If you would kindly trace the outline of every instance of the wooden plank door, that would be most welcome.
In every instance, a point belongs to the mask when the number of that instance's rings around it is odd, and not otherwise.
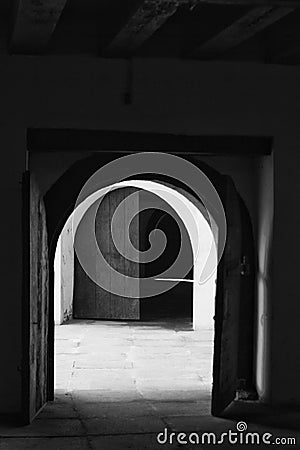
[[[94,283],[84,271],[75,254],[74,275],[74,305],[73,314],[75,318],[90,319],[124,319],[136,320],[140,319],[140,303],[139,299],[129,298],[124,295],[117,295],[106,290]],[[126,202],[139,202],[137,197],[129,197],[129,195],[137,191],[137,189],[127,187],[109,192],[102,201],[97,212],[95,223],[95,231],[98,245],[109,265],[119,272],[132,277],[139,278],[139,267],[138,263],[130,261],[122,256],[115,247],[111,235],[111,223],[114,212],[119,205],[123,213],[119,216],[120,222],[116,227],[119,234],[119,240],[124,243],[122,251],[129,256],[131,250],[126,248],[125,231],[125,226],[127,211]],[[130,230],[131,243],[137,248],[139,244],[139,236],[138,221],[134,220],[131,225]],[[101,280],[101,268],[99,261],[95,260],[94,262],[98,275]],[[124,279],[118,287],[121,292],[127,290],[126,282]]]
[[[23,288],[22,319],[23,337],[22,378],[23,382],[22,389],[22,410],[24,422],[29,424],[47,402],[47,369],[48,311],[49,307],[48,284],[48,251],[46,221],[45,206],[38,185],[30,173],[26,172],[23,177]]]
[[[242,238],[242,231],[240,199],[232,180],[228,177],[224,177],[224,184],[225,199],[224,206],[227,223],[227,239],[223,255],[218,268],[215,313],[215,331],[214,352],[213,375],[212,406],[212,414],[218,416],[222,413],[227,406],[235,399],[238,386],[238,362],[239,340],[239,317],[241,286]]]

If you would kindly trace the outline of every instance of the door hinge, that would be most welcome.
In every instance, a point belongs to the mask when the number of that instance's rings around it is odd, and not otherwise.
[[[243,256],[240,262],[233,264],[226,269],[226,275],[237,275],[246,276],[250,274],[250,265],[247,256]]]
[[[242,276],[249,275],[250,273],[250,265],[247,257],[245,256],[243,256],[242,259],[240,266],[240,273]]]

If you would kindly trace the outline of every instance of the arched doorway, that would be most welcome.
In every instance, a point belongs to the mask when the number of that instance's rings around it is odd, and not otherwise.
[[[83,269],[77,257],[74,258],[74,318],[89,319],[123,319],[136,320],[153,317],[177,317],[180,312],[185,317],[190,316],[194,329],[200,326],[212,326],[213,310],[212,306],[215,293],[215,273],[205,283],[199,284],[201,269],[204,265],[210,249],[214,244],[212,233],[201,211],[202,207],[195,199],[194,204],[187,198],[191,196],[186,192],[155,181],[135,180],[130,180],[111,187],[109,192],[105,196],[97,212],[95,220],[95,229],[98,247],[104,246],[105,257],[115,269],[131,276],[133,274],[140,278],[145,278],[154,271],[152,275],[156,283],[167,283],[167,289],[162,290],[159,295],[145,295],[142,286],[138,288],[137,294],[138,300],[126,299],[121,295],[113,295],[95,284]],[[130,206],[129,201],[138,202],[137,209],[142,212],[150,212],[150,220],[141,219],[134,221],[135,229],[132,234],[135,247],[149,243],[149,236],[161,221],[165,220],[167,226],[165,235],[168,244],[159,257],[154,259],[153,264],[145,264],[139,260],[128,262],[117,250],[111,237],[111,224],[114,212],[124,204],[118,225],[118,234],[123,233],[121,237],[124,245],[126,231],[124,227],[125,216]],[[182,266],[177,262],[177,269],[173,277],[160,275],[176,260],[180,247],[185,247],[184,251],[185,257],[189,259],[189,270],[181,275]],[[156,205],[163,210],[156,208],[154,214],[150,207],[145,210],[141,202],[143,192],[147,192],[147,201],[149,201],[149,192],[156,201]],[[198,229],[199,242],[190,239],[194,231],[188,221],[195,216]],[[70,230],[76,233],[72,227],[72,221],[69,217],[66,232],[69,245],[73,245],[70,235]],[[85,212],[89,208],[92,201],[97,201],[101,193],[93,193],[93,199],[86,200]],[[186,211],[181,206],[180,217],[176,211],[176,203],[179,199],[185,206]],[[167,203],[172,210],[173,217],[167,213]],[[181,230],[176,229],[177,222],[181,222]],[[81,212],[81,221],[85,213]],[[202,250],[199,254],[197,246]],[[133,187],[140,189],[135,191]]]
[[[238,342],[239,338],[237,327],[240,309],[236,309],[236,304],[242,301],[241,294],[241,284],[240,280],[241,274],[240,266],[243,261],[243,253],[242,244],[236,247],[237,235],[241,236],[240,199],[231,181],[205,165],[200,164],[202,169],[213,182],[223,203],[226,212],[231,219],[229,230],[232,239],[227,246],[227,251],[218,269],[218,282],[216,302],[215,329],[214,371],[213,414],[220,414],[224,408],[232,399],[236,392],[236,385],[238,369]],[[102,158],[98,156],[90,158],[83,163],[76,164],[70,169],[57,182],[45,196],[45,204],[47,215],[47,224],[49,248],[49,279],[50,293],[49,312],[47,316],[50,320],[48,331],[48,371],[45,377],[47,388],[44,400],[53,398],[53,314],[54,280],[53,265],[56,242],[66,219],[70,214],[75,204],[76,198],[80,189],[80,183],[86,180],[95,169],[95,163],[104,164],[103,159],[109,160],[113,159],[112,155]],[[228,291],[232,291],[234,295],[230,297],[230,303],[228,303]],[[253,376],[252,371],[244,376],[249,379]],[[35,408],[33,405],[32,412],[27,416],[33,417]],[[222,383],[223,379],[227,380],[227,387]],[[235,363],[228,366],[228,361],[232,363],[232,357]],[[30,375],[30,368],[28,368],[28,382]],[[235,254],[231,252],[235,246]],[[234,284],[237,288],[231,289]],[[228,314],[228,309],[233,314]],[[73,180],[70,186],[69,180]]]

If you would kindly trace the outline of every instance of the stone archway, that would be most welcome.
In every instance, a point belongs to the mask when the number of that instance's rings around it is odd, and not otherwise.
[[[164,183],[142,180],[129,180],[108,187],[110,196],[113,192],[119,189],[136,188],[145,190],[154,194],[168,203],[174,211],[178,212],[188,233],[192,247],[193,261],[192,265],[194,274],[193,290],[193,325],[194,329],[198,328],[204,323],[209,322],[212,326],[213,308],[215,289],[215,276],[211,276],[205,283],[200,283],[201,271],[203,270],[211,249],[214,245],[214,236],[206,219],[203,214],[205,211],[202,204],[181,188],[173,188],[170,183]],[[92,318],[139,319],[139,315],[132,315],[132,309],[129,305],[130,316],[121,316],[120,308],[116,308],[115,315],[105,316],[105,308],[101,310],[95,310],[87,305],[81,307],[81,317]],[[75,235],[77,227],[86,212],[103,194],[101,190],[96,192],[85,200],[84,204],[80,205],[81,210],[74,221],[74,225],[73,234]],[[157,283],[168,284],[168,289],[175,285],[180,281],[184,281],[180,278],[162,278],[158,276],[155,279]],[[92,303],[98,302],[106,302],[107,292],[98,287],[96,298]],[[83,301],[87,303],[86,294],[93,289],[83,288]],[[87,276],[83,280],[87,286],[94,284]],[[137,298],[144,297],[142,287],[137,292]],[[212,316],[203,318],[202,310],[204,312],[203,302],[206,302],[206,316]],[[191,219],[195,220],[197,231],[191,225]],[[130,300],[119,298],[120,303],[126,302],[130,304]],[[137,273],[136,269],[130,269],[130,273],[134,272]],[[118,298],[114,297],[113,302],[118,301]],[[217,257],[217,250],[215,250],[215,260]],[[76,210],[72,215],[76,216]],[[121,261],[122,256],[118,255]],[[129,284],[125,282],[125,287]]]
[[[214,367],[213,413],[219,415],[227,404],[235,396],[239,366],[238,357],[239,340],[241,341],[235,326],[231,326],[239,320],[238,310],[232,310],[233,314],[228,315],[228,307],[233,308],[226,299],[224,287],[231,276],[235,274],[241,277],[241,268],[243,247],[241,243],[234,258],[234,272],[230,267],[230,245],[226,247],[227,255],[220,264],[218,270],[218,280],[216,305]],[[47,400],[53,399],[54,387],[53,383],[54,363],[54,323],[53,316],[54,280],[53,265],[56,242],[63,226],[75,205],[77,196],[83,183],[95,172],[95,168],[113,160],[114,155],[97,155],[76,163],[61,176],[44,197],[47,222],[49,249],[49,300],[48,316],[49,320],[48,339],[48,372],[45,377],[47,384]],[[233,184],[228,177],[222,175],[204,164],[197,164],[213,183],[223,203],[226,212],[231,218],[231,234],[240,227],[238,223],[236,214],[233,214],[235,204],[240,209],[240,199]],[[247,336],[249,360],[249,372],[244,376],[252,379],[253,374],[252,365],[252,358],[253,344],[251,336]],[[234,297],[235,304],[243,301],[240,291]],[[162,178],[155,175],[155,179]],[[224,386],[225,379],[228,386]],[[171,181],[167,179],[162,181]]]

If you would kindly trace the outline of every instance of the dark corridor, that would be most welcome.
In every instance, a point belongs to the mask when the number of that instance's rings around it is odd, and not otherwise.
[[[176,220],[168,213],[158,210],[147,210],[140,214],[140,250],[146,250],[149,245],[148,237],[152,229],[159,229],[163,231],[167,237],[167,245],[162,255],[150,264],[140,264],[141,277],[156,277],[173,264],[179,252],[181,240],[180,229],[177,222],[181,222],[181,219],[176,214]],[[161,294],[147,298],[141,298],[140,307],[141,320],[148,321],[160,319],[184,319],[192,323],[193,305],[193,282],[180,281],[171,289]],[[193,280],[193,268],[184,278],[188,280]],[[192,265],[193,256],[191,246],[190,249],[190,260]],[[182,225],[181,229],[187,232]],[[163,284],[164,281],[157,281]]]

